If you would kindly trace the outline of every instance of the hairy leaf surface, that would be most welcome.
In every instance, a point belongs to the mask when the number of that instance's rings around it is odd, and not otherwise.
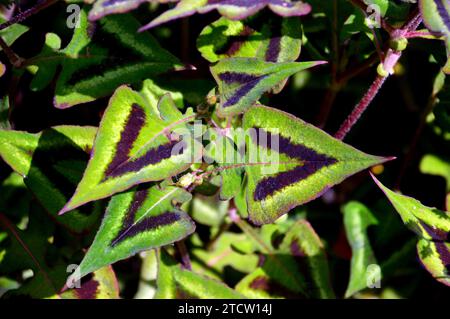
[[[330,136],[326,133],[301,120],[281,111],[263,106],[255,106],[245,113],[243,121],[245,129],[251,137],[247,139],[247,153],[254,158],[248,159],[245,168],[248,179],[247,201],[250,218],[255,224],[270,223],[296,206],[310,201],[318,197],[331,187],[339,183],[349,176],[374,165],[387,161],[389,159],[366,154]]]

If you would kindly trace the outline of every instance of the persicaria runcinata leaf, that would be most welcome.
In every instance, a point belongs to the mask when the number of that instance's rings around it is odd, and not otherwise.
[[[421,261],[425,267],[435,279],[450,287],[450,213],[448,212],[425,206],[415,199],[392,191],[386,187],[372,175],[375,182],[384,193],[397,211],[405,224],[409,228],[417,234],[419,238],[417,246],[418,254]]]
[[[280,63],[268,62],[255,58],[228,58],[220,60],[216,65],[211,67],[211,71],[218,85],[219,91],[219,103],[217,111],[218,115],[223,117],[245,112],[250,106],[257,102],[262,95],[278,85],[287,78],[296,73],[315,66],[325,63],[321,61],[305,62],[288,62]]]
[[[187,123],[195,118],[190,108],[184,115],[179,111],[168,94],[163,96],[157,105],[151,103],[154,99],[147,96],[146,83],[141,93],[135,91],[125,86],[118,88],[111,99],[102,119],[96,138],[89,163],[74,195],[61,211],[63,213],[91,201],[107,197],[141,183],[151,181],[159,181],[175,175],[187,169],[195,159],[202,152],[193,139],[184,139],[183,135],[171,134],[178,130],[188,131]]]
[[[270,223],[296,206],[310,201],[318,197],[331,187],[339,183],[349,176],[367,168],[384,162],[390,159],[366,154],[334,138],[317,128],[291,115],[275,109],[263,106],[256,106],[249,109],[244,115],[243,124],[245,130],[253,132],[247,140],[247,150],[253,158],[250,163],[245,166],[248,180],[247,189],[247,199],[248,209],[251,221],[257,224]]]
[[[185,17],[190,16],[196,13],[206,13],[217,8],[220,14],[230,19],[237,20],[243,19],[254,14],[267,6],[274,12],[279,15],[287,17],[292,16],[302,16],[311,12],[311,5],[301,1],[279,0],[181,0],[176,7],[165,12],[152,21],[148,24],[141,28],[141,30],[145,30],[173,20]]]
[[[136,84],[147,78],[172,70],[179,69],[181,65],[177,58],[161,47],[149,33],[136,33],[139,25],[138,21],[130,15],[111,15],[100,20],[95,28],[88,22],[86,10],[81,10],[79,20],[79,26],[75,28],[73,36],[69,44],[63,49],[59,49],[60,41],[57,35],[53,34],[46,41],[46,45],[39,56],[34,59],[34,64],[38,66],[36,77],[31,86],[34,90],[42,89],[42,81],[48,84],[54,75],[58,66],[61,66],[61,71],[57,79],[54,101],[55,106],[59,108],[67,108],[71,106],[88,102],[110,95],[117,87],[123,84]]]
[[[173,186],[167,186],[142,184],[132,189],[112,197],[101,226],[92,244],[80,265],[78,275],[83,276],[102,267],[131,256],[143,250],[161,247],[178,241],[195,231],[195,225],[187,214],[177,207],[181,204],[191,199],[191,195],[183,189]]]

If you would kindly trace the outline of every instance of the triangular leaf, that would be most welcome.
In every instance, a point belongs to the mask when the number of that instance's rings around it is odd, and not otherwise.
[[[165,12],[145,26],[140,29],[145,30],[173,20],[192,15],[196,13],[206,13],[212,10],[217,9],[221,15],[234,20],[240,20],[254,14],[267,6],[275,13],[282,16],[302,16],[308,14],[311,10],[311,6],[308,4],[301,1],[297,1],[293,2],[289,0],[261,0],[257,1],[239,0],[181,0],[176,7]]]
[[[188,143],[178,136],[173,136],[171,133],[177,130],[188,130],[186,123],[194,119],[192,113],[184,115],[178,110],[169,95],[163,96],[158,105],[152,104],[153,98],[148,96],[145,86],[141,94],[125,86],[116,89],[103,116],[95,141],[91,157],[83,177],[71,199],[61,211],[63,213],[91,201],[107,197],[141,183],[151,181],[159,181],[177,174],[187,169],[195,159],[194,152],[200,153],[201,149],[195,143]]]
[[[406,226],[416,233],[419,237],[419,241],[417,245],[418,254],[420,259],[426,268],[432,275],[437,280],[450,287],[450,247],[449,243],[450,239],[450,212],[447,212],[425,206],[415,199],[392,191],[386,187],[372,175],[375,182],[385,194],[399,214]]]
[[[198,37],[197,46],[203,57],[211,62],[216,62],[220,59],[234,57],[245,57],[249,58],[254,57],[271,62],[282,62],[295,61],[300,54],[301,42],[299,31],[302,27],[299,18],[291,17],[293,18],[270,17],[268,20],[259,18],[243,22],[230,20],[225,18],[221,18],[205,28]]]
[[[188,298],[211,299],[241,299],[245,298],[244,296],[235,291],[223,284],[215,280],[203,276],[182,268],[179,264],[176,263],[168,253],[161,249],[158,255],[158,274],[157,283],[158,289],[154,298],[161,299],[184,299]]]
[[[217,111],[220,116],[227,116],[244,112],[252,105],[259,100],[263,93],[268,91],[290,76],[296,73],[315,66],[325,63],[320,61],[316,62],[290,62],[280,63],[266,62],[256,58],[230,58],[221,60],[210,69],[219,87],[220,102]]]
[[[66,108],[75,105],[92,101],[110,94],[119,86],[123,84],[135,84],[149,77],[181,67],[178,59],[162,48],[149,33],[136,33],[140,23],[130,15],[114,15],[106,17],[99,22],[100,26],[93,30],[87,19],[86,9],[83,9],[80,13],[79,23],[69,44],[64,49],[58,50],[54,40],[49,44],[48,39],[41,55],[36,58],[36,64],[39,68],[36,80],[32,82],[32,88],[41,89],[43,85],[37,80],[45,77],[40,73],[44,72],[46,79],[51,78],[49,73],[54,73],[57,65],[61,65],[62,69],[57,81],[54,103],[57,108]]]
[[[254,106],[244,116],[243,122],[246,133],[251,137],[247,139],[247,153],[253,157],[248,159],[245,168],[248,177],[247,196],[247,201],[250,218],[256,224],[270,223],[294,207],[312,200],[323,194],[326,190],[342,181],[349,176],[374,165],[387,161],[387,158],[378,157],[366,154],[334,138],[317,128],[279,110],[263,106]]]
[[[172,186],[168,186],[162,189],[157,185],[150,186],[142,185],[125,192],[114,196],[109,203],[103,222],[88,252],[79,267],[79,275],[83,276],[102,267],[131,256],[143,250],[155,248],[170,244],[183,238],[192,233],[196,227],[186,213],[174,207],[173,203],[182,203],[190,199],[190,194],[183,189]]]

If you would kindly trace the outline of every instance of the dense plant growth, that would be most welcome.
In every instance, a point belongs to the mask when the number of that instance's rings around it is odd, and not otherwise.
[[[7,297],[60,298],[355,298],[446,297],[450,283],[450,104],[447,75],[450,71],[450,1],[444,0],[84,0],[46,0],[38,1],[0,1],[0,296]]]

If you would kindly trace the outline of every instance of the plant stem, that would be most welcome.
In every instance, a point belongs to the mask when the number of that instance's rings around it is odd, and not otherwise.
[[[192,270],[191,260],[190,259],[184,240],[183,240],[176,242],[176,246],[180,255],[182,264],[184,268],[188,270]]]
[[[334,137],[340,140],[344,138],[353,126],[359,119],[375,97],[387,78],[379,75],[377,77],[368,90],[360,102],[356,106],[352,112],[342,124],[338,131]]]
[[[10,64],[17,68],[19,68],[23,65],[24,59],[23,59],[16,54],[7,44],[0,36],[0,46],[9,60]]]
[[[33,15],[55,3],[59,1],[60,0],[43,0],[34,6],[16,15],[8,21],[4,22],[5,23],[0,24],[0,30],[2,30],[14,24],[22,21]]]
[[[386,53],[382,64],[383,68],[389,73],[385,76],[378,75],[377,77],[359,103],[357,104],[352,112],[343,123],[335,135],[335,138],[342,140],[359,119],[364,112],[374,99],[385,82],[389,74],[393,74],[393,69],[402,55],[402,51],[394,51],[393,49],[389,48]],[[409,33],[416,30],[422,21],[420,12],[417,8],[409,21],[407,21],[402,28],[393,30],[390,33],[390,38],[394,39],[403,37]]]

